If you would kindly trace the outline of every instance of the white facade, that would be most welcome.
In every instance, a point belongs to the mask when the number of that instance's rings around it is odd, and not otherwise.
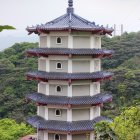
[[[77,73],[86,72],[90,73],[100,71],[101,69],[101,60],[99,59],[95,59],[89,56],[70,57],[68,56],[55,56],[51,55],[47,57],[43,57],[39,58],[38,63],[38,70],[42,71],[51,72],[56,72]],[[72,49],[79,48],[89,48],[94,49],[92,48],[100,49],[101,47],[101,37],[99,36],[88,33],[84,33],[81,35],[78,33],[71,34],[64,32],[51,32],[48,34],[41,34],[40,37],[40,48],[46,48],[44,47],[53,48],[68,48]],[[73,81],[70,85],[68,81],[56,81],[50,80],[47,82],[40,82],[38,85],[38,92],[46,95],[61,96],[75,97],[76,96],[93,96],[99,93],[100,93],[100,82],[93,82],[89,80],[87,81]],[[66,107],[60,108],[62,107],[49,105],[47,106],[38,106],[38,109],[37,114],[47,120],[55,120],[71,122],[73,121],[88,120],[92,120],[96,117],[100,116],[100,108],[99,106],[71,107],[73,108]],[[92,132],[89,134],[58,134],[60,139],[61,140],[94,140],[94,133]],[[45,131],[39,131],[39,136],[40,140],[55,140],[55,137],[56,133],[52,133]],[[57,92],[57,85],[61,88],[61,92]],[[58,44],[57,39],[58,37],[62,39],[60,41]],[[57,64],[60,63],[59,65]]]

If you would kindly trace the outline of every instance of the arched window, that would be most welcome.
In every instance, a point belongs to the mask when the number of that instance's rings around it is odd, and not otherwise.
[[[56,134],[54,136],[54,140],[60,140],[60,135]]]
[[[60,109],[56,109],[55,111],[55,115],[59,117],[60,115],[61,117],[61,110]]]
[[[62,44],[62,38],[61,37],[57,37],[56,40],[57,45],[58,44]]]
[[[56,69],[62,69],[62,63],[58,62],[56,65]]]
[[[62,87],[58,85],[57,87],[56,85],[56,92],[62,92]]]

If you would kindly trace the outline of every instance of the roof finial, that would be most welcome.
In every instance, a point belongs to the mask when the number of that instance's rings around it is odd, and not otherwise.
[[[68,4],[67,13],[73,13],[74,12],[73,5],[73,0],[68,0]]]
[[[68,3],[69,7],[73,7],[73,0],[69,0]]]

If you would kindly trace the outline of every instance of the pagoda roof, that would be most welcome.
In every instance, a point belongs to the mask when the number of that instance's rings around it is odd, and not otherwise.
[[[41,130],[45,130],[53,132],[61,132],[70,133],[82,131],[82,132],[87,131],[92,131],[94,130],[94,126],[97,122],[102,121],[110,121],[111,123],[111,120],[105,117],[103,117],[101,116],[96,118],[92,120],[78,121],[69,122],[65,121],[50,120],[46,120],[43,118],[39,116],[32,116],[34,117],[29,117],[27,120],[27,122],[35,128],[37,128]]]
[[[90,56],[88,55],[95,57],[108,57],[113,56],[111,55],[115,52],[111,50],[97,49],[77,49],[61,48],[35,48],[33,49],[28,49],[30,50],[26,51],[27,55],[32,56],[42,56],[47,57],[49,55],[62,55],[77,56]]]
[[[61,96],[53,96],[49,95],[48,97],[47,95],[40,93],[35,93],[37,92],[26,95],[26,98],[30,100],[32,100],[40,104],[45,105],[49,104],[52,105],[60,105],[64,106],[75,105],[98,105],[106,102],[110,102],[112,99],[112,95],[108,94],[104,94],[104,93],[97,94],[93,96],[77,96],[73,97]]]
[[[30,72],[26,73],[27,79],[30,80],[34,80],[46,82],[49,80],[68,80],[70,84],[72,80],[91,80],[97,82],[95,81],[100,81],[104,80],[109,79],[113,76],[113,73],[109,72],[102,71],[89,73],[71,73],[57,72],[53,72],[37,71],[33,71],[35,72]]]
[[[110,36],[113,31],[113,28],[111,28],[100,26],[96,24],[94,23],[96,22],[90,22],[90,21],[83,18],[75,14],[74,12],[73,3],[71,7],[69,4],[69,7],[67,9],[67,13],[51,21],[44,24],[34,26],[30,27],[27,27],[26,30],[30,33],[28,34],[34,33],[38,34],[43,33],[48,33],[50,31],[89,31],[96,34],[110,34]]]

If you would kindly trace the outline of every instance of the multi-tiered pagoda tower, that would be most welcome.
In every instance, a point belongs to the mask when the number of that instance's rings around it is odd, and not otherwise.
[[[73,1],[69,0],[69,6],[66,13],[56,19],[45,24],[29,27],[27,27],[27,31],[31,34],[34,33],[39,35],[40,41],[39,48],[28,50],[27,53],[30,56],[35,56],[39,57],[38,62],[38,71],[30,72],[26,74],[28,80],[34,80],[38,81],[38,92],[30,94],[26,96],[27,99],[32,100],[37,103],[37,116],[30,117],[27,121],[33,126],[38,129],[39,140],[94,140],[94,124],[99,121],[108,119],[107,118],[100,116],[100,108],[105,102],[109,102],[113,99],[111,95],[107,93],[100,93],[100,82],[111,78],[113,74],[109,72],[101,71],[101,59],[112,55],[112,51],[106,50],[101,49],[101,36],[107,34],[111,35],[113,28],[106,28],[102,26],[96,25],[95,22],[91,22],[82,18],[74,13],[73,5]]]

